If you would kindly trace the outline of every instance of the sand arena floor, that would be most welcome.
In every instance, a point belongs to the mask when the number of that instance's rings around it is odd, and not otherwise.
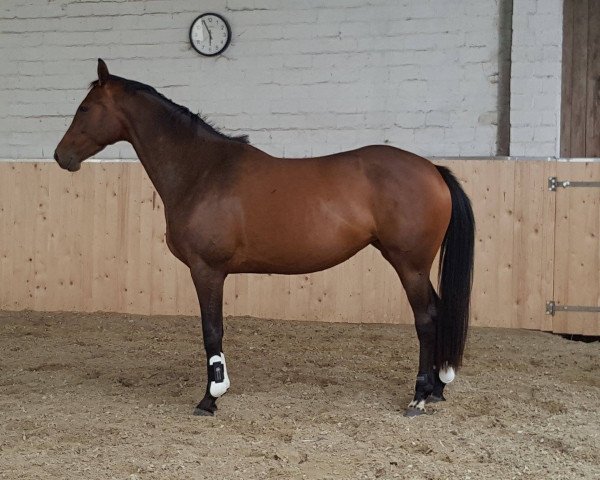
[[[448,402],[429,407],[430,415],[408,420],[401,415],[410,399],[416,371],[417,341],[412,326],[306,323],[237,318],[226,319],[225,349],[232,388],[220,401],[216,417],[195,417],[190,414],[204,392],[205,372],[200,325],[195,317],[151,317],[111,314],[0,312],[0,478],[13,479],[346,479],[402,478],[407,479],[555,479],[600,478],[600,343],[575,343],[547,333],[472,328],[463,370],[447,390]]]

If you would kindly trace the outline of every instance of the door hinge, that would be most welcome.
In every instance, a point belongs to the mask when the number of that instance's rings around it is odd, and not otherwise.
[[[586,312],[591,313],[596,312],[600,312],[600,306],[593,306],[571,305],[558,305],[555,301],[551,300],[546,302],[546,307],[545,314],[553,316],[558,312]]]
[[[556,191],[558,187],[566,188],[571,187],[575,188],[579,187],[580,188],[584,187],[591,188],[600,188],[600,181],[572,181],[568,180],[562,181],[553,176],[548,178],[548,189],[551,191]]]

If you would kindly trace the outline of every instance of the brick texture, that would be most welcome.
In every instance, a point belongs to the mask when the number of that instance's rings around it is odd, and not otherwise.
[[[511,139],[510,154],[517,156],[559,156],[561,84],[562,34],[562,0],[514,0],[512,54],[511,95]]]
[[[113,73],[150,84],[168,97],[206,115],[227,133],[248,133],[253,144],[274,155],[299,156],[326,154],[367,144],[388,143],[426,155],[494,155],[497,147],[498,0],[301,0],[290,2],[279,0],[143,0],[63,0],[43,1],[3,0],[0,7],[1,50],[0,61],[0,158],[49,158],[95,74],[97,56],[105,59]],[[515,1],[516,14],[523,13],[524,31],[512,48],[519,62],[513,67],[523,84],[514,82],[514,109],[532,130],[513,144],[527,152],[528,141],[543,148],[556,142],[545,130],[554,128],[559,114],[552,108],[557,90],[556,33],[548,34],[546,24],[559,25],[554,9],[535,15],[543,3],[557,4],[559,0]],[[207,10],[224,14],[233,28],[233,41],[224,56],[204,59],[189,47],[188,29],[195,17]],[[100,153],[98,158],[130,158],[136,155],[127,144],[117,144]],[[526,62],[541,55],[532,74]],[[532,119],[533,108],[540,108],[546,114]],[[539,40],[544,44],[541,54],[535,48]]]

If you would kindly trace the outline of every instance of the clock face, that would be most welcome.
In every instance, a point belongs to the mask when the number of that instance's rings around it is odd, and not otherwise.
[[[231,39],[231,31],[229,26],[225,19],[217,14],[209,13],[205,13],[194,20],[190,29],[190,40],[193,47],[197,52],[205,56],[215,56],[223,52],[229,44]]]

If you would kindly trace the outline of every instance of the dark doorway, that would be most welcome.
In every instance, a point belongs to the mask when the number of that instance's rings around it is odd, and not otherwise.
[[[563,46],[562,87],[561,122],[561,157],[600,157],[600,0],[564,0]]]

